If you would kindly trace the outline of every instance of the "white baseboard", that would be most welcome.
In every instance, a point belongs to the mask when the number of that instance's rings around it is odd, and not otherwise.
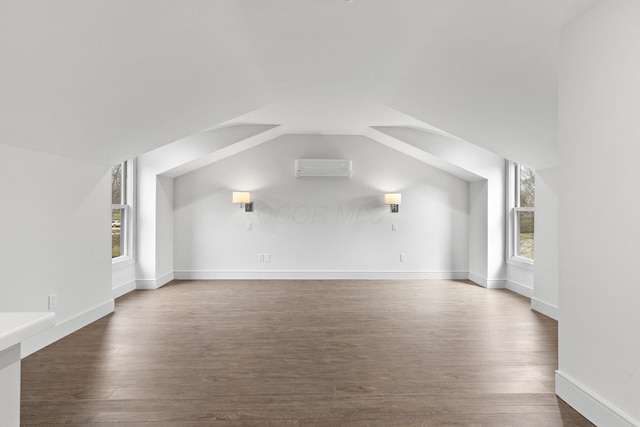
[[[518,282],[511,280],[506,280],[506,288],[512,291],[528,298],[532,298],[534,292],[533,288]]]
[[[555,306],[535,298],[531,298],[531,309],[532,309],[546,316],[558,321],[559,319],[559,308]]]
[[[495,279],[491,280],[487,280],[487,286],[485,286],[489,289],[506,289],[506,280],[502,279]]]
[[[640,426],[640,420],[634,420],[629,416],[586,387],[570,376],[558,370],[556,373],[556,391],[557,395],[588,419],[595,424],[599,426],[616,427],[629,427]]]
[[[172,272],[164,275],[158,278],[154,279],[148,279],[136,280],[136,289],[145,290],[150,290],[157,289],[165,285],[174,279],[175,274]]]
[[[479,285],[488,289],[504,289],[507,287],[506,280],[502,279],[489,279],[474,273],[469,273],[469,280]]]
[[[73,317],[57,324],[54,327],[24,341],[21,348],[21,357],[23,358],[53,343],[78,330],[88,325],[113,312],[115,305],[113,299],[106,302]]]
[[[253,280],[257,279],[272,280],[404,280],[464,280],[468,279],[468,273],[455,271],[445,272],[401,271],[351,271],[329,270],[258,270],[254,271],[238,270],[225,270],[197,271],[183,270],[174,272],[175,279],[180,280]]]
[[[469,272],[469,280],[470,280],[475,283],[486,288],[487,280],[486,278],[477,274]]]
[[[136,289],[136,281],[131,281],[126,283],[125,283],[112,288],[112,299],[116,299]]]

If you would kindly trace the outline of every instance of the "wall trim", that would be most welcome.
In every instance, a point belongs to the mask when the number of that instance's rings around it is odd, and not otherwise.
[[[504,279],[487,279],[487,286],[485,286],[489,289],[506,289],[506,280]]]
[[[56,324],[53,328],[49,329],[26,340],[22,343],[21,354],[22,358],[26,357],[88,325],[113,312],[115,308],[115,304],[113,298],[104,303],[83,312],[71,318]]]
[[[486,288],[487,286],[487,279],[484,277],[480,275],[473,273],[469,272],[469,280],[470,280],[475,283]]]
[[[136,289],[136,282],[135,280],[119,285],[115,286],[117,287],[112,288],[112,299],[116,299]]]
[[[612,427],[627,427],[640,426],[640,420],[634,420],[628,415],[567,374],[559,370],[556,373],[556,391],[557,395],[592,422],[597,425]]]
[[[507,287],[506,280],[502,279],[489,279],[474,273],[469,273],[469,280],[479,285],[488,289],[506,289]]]
[[[468,273],[459,271],[438,272],[416,271],[377,271],[365,270],[359,271],[353,270],[231,270],[181,270],[173,272],[176,280],[250,280],[255,279],[282,280],[290,279],[297,280],[390,280],[410,279],[435,280],[468,280]]]
[[[557,321],[559,320],[560,311],[558,307],[548,303],[532,297],[531,302],[531,309],[540,313]]]
[[[174,273],[172,272],[164,275],[158,278],[154,279],[146,279],[136,280],[136,289],[145,290],[150,290],[157,289],[161,287],[174,280]]]
[[[534,291],[532,287],[526,285],[519,282],[506,279],[506,288],[516,293],[528,298],[533,298],[533,293]]]

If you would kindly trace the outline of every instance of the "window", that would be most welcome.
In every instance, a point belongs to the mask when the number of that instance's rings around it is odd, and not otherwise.
[[[112,245],[112,260],[116,261],[131,258],[132,254],[133,202],[133,161],[129,160],[112,166],[112,208],[111,223]]]
[[[529,167],[513,162],[509,162],[509,197],[510,219],[510,237],[509,252],[511,260],[533,263],[535,253],[534,248],[534,228],[535,206],[535,171]]]

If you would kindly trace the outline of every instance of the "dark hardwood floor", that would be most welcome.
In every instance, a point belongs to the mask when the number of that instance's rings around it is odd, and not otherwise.
[[[465,281],[175,281],[156,291],[135,291],[117,300],[115,313],[22,360],[22,425],[107,426],[431,426],[589,426],[593,425],[554,395],[554,376],[557,360],[557,323],[529,309],[529,300],[506,290],[487,290]]]

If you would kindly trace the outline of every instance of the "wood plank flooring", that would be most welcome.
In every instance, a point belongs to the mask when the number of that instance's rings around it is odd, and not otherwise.
[[[117,300],[115,313],[22,360],[22,424],[28,426],[300,426],[589,426],[593,425],[554,395],[554,376],[557,360],[557,323],[529,309],[529,300],[506,290],[487,290],[465,281],[175,281],[156,291],[134,291]]]

